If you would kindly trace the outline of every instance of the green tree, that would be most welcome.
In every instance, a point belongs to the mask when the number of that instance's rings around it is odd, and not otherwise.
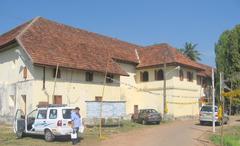
[[[184,48],[178,49],[179,51],[180,52],[186,56],[190,59],[194,61],[198,61],[201,60],[200,55],[201,55],[196,48],[197,44],[194,44],[190,42],[186,42]]]
[[[221,34],[221,35],[218,41],[215,45],[216,63],[216,65],[218,73],[221,72],[225,73],[224,74],[224,78],[230,80],[231,80],[233,89],[240,88],[240,78],[235,76],[239,76],[240,68],[240,25],[236,25],[232,30],[227,30]]]

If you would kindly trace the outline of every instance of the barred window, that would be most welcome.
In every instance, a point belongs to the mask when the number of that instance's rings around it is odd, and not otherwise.
[[[85,80],[88,81],[93,81],[93,72],[86,72],[85,75],[86,80],[85,78]]]
[[[147,71],[143,71],[145,72],[140,72],[140,80],[144,82],[145,82],[149,80],[149,76]]]
[[[155,80],[163,80],[164,78],[164,73],[162,69],[158,69],[160,70],[155,70]]]

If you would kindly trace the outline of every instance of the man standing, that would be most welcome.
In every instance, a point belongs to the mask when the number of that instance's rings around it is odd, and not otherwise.
[[[76,139],[72,139],[72,143],[73,145],[77,144],[80,140],[78,134],[79,128],[81,125],[81,121],[80,120],[81,118],[79,113],[80,109],[79,107],[76,107],[74,111],[71,113],[71,117],[72,123],[73,133],[76,132],[77,134],[77,138]]]

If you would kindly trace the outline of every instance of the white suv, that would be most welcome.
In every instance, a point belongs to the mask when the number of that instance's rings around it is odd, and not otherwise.
[[[28,114],[24,115],[22,110],[20,109],[17,110],[15,115],[14,124],[14,131],[19,139],[20,138],[21,138],[24,133],[31,134],[40,135],[44,135],[46,141],[53,141],[55,138],[55,136],[69,135],[72,131],[71,124],[71,113],[74,108],[72,107],[68,107],[65,105],[49,105],[46,107],[40,107],[34,110]]]
[[[211,123],[213,122],[213,118],[212,115],[213,117],[212,105],[204,105],[201,109],[199,115],[199,120],[201,125],[204,125],[206,123]],[[219,107],[215,106],[215,111],[214,115],[215,121],[216,124],[221,125],[222,123],[218,118],[218,108]],[[229,118],[227,114],[225,113],[224,112],[223,120],[223,124],[227,124],[227,123],[229,120]]]

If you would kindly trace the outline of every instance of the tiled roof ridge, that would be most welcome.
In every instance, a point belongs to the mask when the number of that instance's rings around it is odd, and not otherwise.
[[[22,29],[24,30],[19,31],[21,32],[16,36],[16,38],[19,42],[21,40],[19,40],[22,35],[36,22],[39,18],[42,18],[39,16],[37,17],[33,18],[35,19],[30,20],[30,23],[26,26]]]

